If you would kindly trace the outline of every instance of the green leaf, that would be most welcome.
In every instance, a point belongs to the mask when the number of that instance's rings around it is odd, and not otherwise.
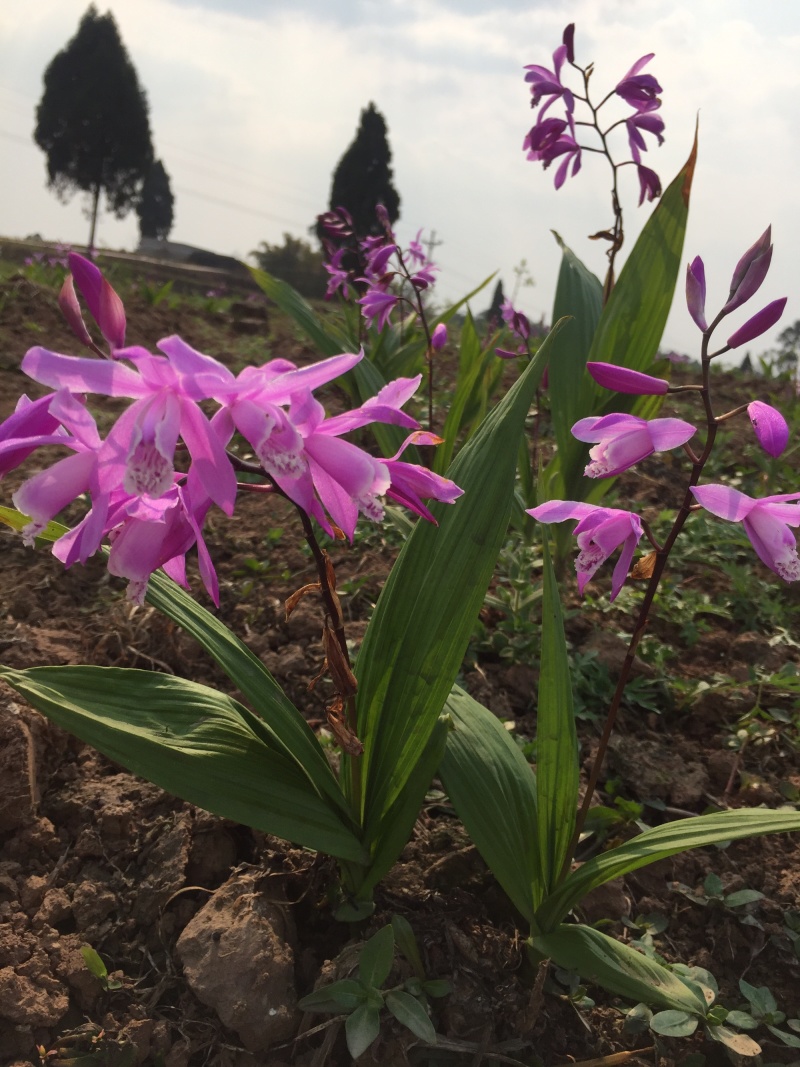
[[[414,932],[410,924],[406,918],[398,914],[394,914],[391,919],[391,924],[397,949],[411,965],[417,977],[421,982],[425,977],[425,972]]]
[[[757,987],[753,986],[744,979],[739,979],[739,989],[749,1003],[753,1014],[758,1017],[770,1015],[777,1010],[777,1001],[767,986]]]
[[[525,419],[547,358],[547,340],[536,358],[460,453],[448,474],[466,493],[453,505],[432,505],[439,527],[419,521],[389,576],[367,630],[355,669],[359,682],[358,705],[358,734],[363,743],[364,817],[367,843],[376,841],[383,818],[401,792],[424,751],[459,668],[503,541],[513,496],[518,441],[524,430]]]
[[[286,314],[290,316],[324,357],[328,357],[352,350],[352,340],[345,334],[327,322],[323,322],[299,293],[287,283],[262,270],[249,267],[252,277],[265,294]]]
[[[650,1021],[653,1016],[652,1010],[645,1004],[639,1003],[627,1012],[623,1026],[624,1032],[632,1034],[638,1034],[645,1033],[650,1027]]]
[[[552,929],[593,888],[646,865],[690,849],[750,836],[800,830],[800,812],[786,809],[739,809],[680,820],[647,831],[619,846],[591,859],[567,876],[537,911],[537,920],[542,930]]]
[[[436,1033],[432,1023],[421,1003],[408,993],[399,990],[386,993],[386,1006],[394,1017],[421,1040],[431,1045],[436,1043]]]
[[[299,1000],[297,1005],[304,1011],[336,1014],[343,1012],[350,1012],[365,1002],[366,992],[360,983],[352,979],[343,979],[316,990]]]
[[[572,436],[571,429],[575,422],[591,413],[596,397],[595,385],[585,372],[585,366],[602,309],[602,283],[564,243],[554,230],[554,236],[562,251],[562,256],[553,309],[553,322],[567,316],[569,320],[552,347],[548,372],[551,412],[557,445],[556,462],[552,461],[545,475],[546,480],[552,479],[554,471],[559,471],[561,482],[550,485],[549,492],[555,497],[563,496],[574,479],[572,471],[578,468],[580,474],[585,463],[586,447]]]
[[[665,967],[595,929],[581,925],[560,925],[556,931],[530,939],[533,946],[542,956],[551,958],[558,966],[575,971],[585,980],[596,983],[610,992],[634,1001],[674,1009],[694,1015],[704,1016],[706,1009],[705,999]]]
[[[556,883],[565,863],[575,824],[579,779],[578,748],[572,697],[570,669],[559,596],[546,537],[543,543],[543,586],[541,662],[537,714],[537,764],[536,782],[539,843],[543,878],[547,894]]]
[[[697,1028],[699,1020],[697,1016],[681,1010],[669,1009],[654,1014],[650,1021],[650,1029],[661,1036],[677,1038],[690,1036]]]
[[[386,925],[377,931],[362,947],[359,959],[359,978],[365,986],[380,988],[387,979],[392,967],[394,959],[394,934],[391,925]]]
[[[102,980],[108,978],[108,972],[106,966],[99,955],[94,948],[87,944],[80,947],[80,951],[87,968],[94,977]]]
[[[346,1040],[349,1052],[355,1060],[362,1055],[378,1036],[380,1031],[380,1022],[379,1009],[369,1004],[361,1004],[347,1019],[345,1025]]]
[[[171,793],[216,814],[346,860],[364,863],[365,855],[359,841],[334,808],[314,790],[305,774],[279,749],[270,746],[270,738],[258,717],[236,701],[211,689],[174,676],[134,669],[62,666],[16,670],[0,666],[0,676],[51,721],[95,747],[106,756]]]
[[[785,1045],[792,1048],[800,1048],[800,1037],[794,1035],[784,1031],[782,1031],[767,1023],[767,1029]]]
[[[725,906],[731,908],[737,907],[764,899],[764,894],[758,891],[748,889],[744,889],[732,893],[725,897]]]
[[[422,991],[427,995],[434,998],[440,998],[449,995],[453,989],[452,985],[448,980],[442,979],[425,980],[422,984]]]
[[[453,723],[439,769],[444,787],[479,852],[519,912],[532,924],[535,908],[544,892],[537,839],[536,778],[519,748],[495,715],[459,687],[454,685],[445,708]]]
[[[744,1030],[755,1030],[759,1025],[758,1021],[752,1017],[748,1012],[734,1010],[727,1013],[725,1021],[731,1025]]]

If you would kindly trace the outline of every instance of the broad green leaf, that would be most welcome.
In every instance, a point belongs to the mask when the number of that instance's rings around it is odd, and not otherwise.
[[[548,344],[546,340],[536,358],[460,453],[447,475],[466,491],[454,505],[433,504],[438,526],[419,521],[392,569],[367,630],[356,665],[359,736],[365,746],[363,758],[365,843],[375,840],[382,818],[397,798],[424,751],[459,668],[503,541],[512,501],[518,444],[529,407],[547,358]]]
[[[380,1031],[380,1021],[379,1010],[374,1006],[366,1003],[359,1006],[347,1019],[345,1025],[346,1042],[351,1056],[355,1059],[362,1055],[378,1036]]]
[[[703,998],[666,967],[593,928],[581,925],[561,925],[555,931],[530,939],[534,947],[542,956],[551,958],[558,966],[575,971],[585,980],[599,985],[610,992],[630,1000],[677,1010],[701,1017],[705,1015],[706,1005]]]
[[[536,779],[519,748],[495,715],[455,685],[444,708],[453,723],[439,770],[444,787],[479,852],[519,912],[532,924],[536,906],[542,898],[544,889],[537,842]]]
[[[552,929],[593,888],[646,865],[690,849],[757,835],[800,830],[800,812],[788,809],[772,810],[759,808],[733,810],[680,820],[646,831],[627,842],[591,859],[567,876],[542,905],[536,915],[542,930]]]
[[[747,999],[754,1014],[761,1017],[777,1012],[777,1001],[767,986],[755,987],[743,979],[739,979],[739,985],[740,991]]]
[[[549,546],[545,536],[543,544],[543,580],[542,629],[537,716],[537,740],[536,777],[538,836],[545,895],[552,890],[566,861],[575,823],[579,781],[578,748],[573,706],[570,670],[558,589],[550,556]]]
[[[685,1011],[673,1009],[667,1009],[653,1015],[650,1021],[650,1028],[659,1035],[667,1037],[687,1037],[694,1033],[697,1028],[699,1021],[697,1015],[693,1015]]]
[[[108,972],[105,964],[97,952],[92,946],[86,944],[81,946],[80,951],[82,957],[87,968],[94,977],[102,980],[108,978]]]
[[[298,1005],[303,1011],[332,1013],[347,1012],[352,1011],[364,1002],[366,994],[364,988],[358,981],[351,979],[343,979],[316,990],[299,1000]]]
[[[450,402],[442,434],[444,442],[437,450],[435,456],[435,470],[442,474],[449,465],[453,455],[458,434],[461,428],[465,410],[477,387],[483,367],[483,350],[472,316],[468,313],[462,326],[459,341],[459,368],[454,394]]]
[[[356,836],[329,802],[316,793],[296,762],[270,744],[270,738],[257,716],[236,701],[211,689],[174,676],[135,669],[63,666],[34,668],[22,671],[0,666],[0,676],[52,722],[87,742],[111,759],[171,793],[213,813],[343,859],[364,863],[365,855]]]
[[[754,1030],[758,1028],[759,1022],[748,1013],[743,1011],[734,1010],[727,1013],[725,1021],[731,1025],[744,1030]]]
[[[553,496],[561,496],[572,481],[568,474],[579,464],[581,472],[585,462],[585,446],[572,436],[571,429],[575,422],[592,412],[596,397],[594,382],[585,374],[585,367],[602,309],[602,283],[564,243],[554,230],[554,236],[562,251],[562,258],[557,284],[553,310],[553,322],[567,315],[569,320],[552,347],[548,373],[551,412],[558,450],[556,463],[546,477],[551,477],[556,467],[561,473],[561,482],[550,486]]]
[[[288,283],[262,270],[249,267],[252,277],[265,294],[286,314],[291,317],[323,356],[327,357],[351,350],[352,342],[343,332],[328,322],[324,322],[313,310],[306,300]]]
[[[391,970],[394,959],[394,934],[391,925],[386,925],[377,931],[362,947],[359,958],[359,979],[366,986],[380,988],[386,980]]]
[[[399,990],[390,992],[386,996],[386,1006],[394,1017],[421,1040],[431,1045],[436,1043],[436,1032],[430,1019],[421,1003],[411,995],[404,991]]]
[[[146,596],[147,601],[196,639],[244,695],[261,718],[261,729],[271,736],[270,744],[278,747],[306,773],[314,787],[345,814],[350,811],[323,751],[311,729],[262,662],[225,625],[161,572],[151,575]],[[20,530],[30,520],[14,509],[0,508],[0,521]],[[39,537],[43,541],[55,541],[69,529],[52,521]]]
[[[800,1049],[800,1037],[785,1031],[783,1031],[770,1024],[766,1024],[768,1030],[785,1045],[792,1048]]]
[[[755,890],[743,889],[732,893],[725,897],[725,906],[731,908],[737,907],[764,899],[764,894]]]
[[[371,864],[367,872],[357,871],[357,893],[360,898],[364,898],[386,874],[393,865],[411,835],[426,793],[435,775],[445,748],[448,730],[445,722],[438,720],[427,746],[411,770],[399,794],[381,819],[377,831],[373,836],[374,844]]]

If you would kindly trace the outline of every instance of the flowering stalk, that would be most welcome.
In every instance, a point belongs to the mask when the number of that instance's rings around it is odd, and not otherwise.
[[[727,303],[709,325],[705,315],[705,280],[703,262],[697,257],[687,269],[687,304],[692,318],[701,330],[701,384],[692,387],[702,401],[705,418],[705,442],[698,454],[687,443],[695,428],[677,419],[659,419],[648,422],[622,414],[581,420],[572,430],[579,440],[595,441],[586,470],[587,476],[602,477],[619,474],[653,451],[682,446],[692,465],[684,495],[666,539],[659,545],[645,523],[634,514],[571,501],[550,501],[528,512],[544,523],[579,517],[575,531],[581,551],[577,563],[579,591],[619,543],[625,544],[612,583],[612,601],[622,588],[638,540],[645,534],[654,548],[636,564],[632,576],[649,579],[610,706],[559,880],[566,878],[584,826],[634,659],[670,554],[691,512],[702,506],[715,515],[733,521],[742,521],[760,559],[786,581],[800,580],[800,560],[790,526],[800,526],[800,492],[755,500],[724,486],[698,485],[713,448],[720,423],[747,410],[759,443],[772,456],[780,454],[788,440],[788,428],[780,413],[759,400],[717,416],[712,405],[710,373],[712,360],[732,347],[731,343],[716,351],[710,351],[711,336],[724,317],[754,294],[764,279],[771,252],[768,230],[737,264]],[[658,395],[671,391],[687,391],[685,386],[673,390],[666,381],[613,365],[589,363],[586,369],[601,385],[621,392]],[[785,299],[766,306],[732,336],[737,337],[749,327],[753,337],[771,326],[776,306],[782,310]]]
[[[523,145],[528,160],[542,163],[546,170],[556,159],[561,159],[554,181],[556,189],[560,189],[569,175],[574,176],[581,170],[582,152],[592,152],[605,156],[612,170],[611,202],[614,221],[610,229],[600,230],[591,239],[608,241],[608,268],[603,291],[604,304],[608,299],[614,284],[615,259],[624,242],[623,216],[618,187],[618,171],[623,166],[636,166],[640,189],[639,206],[646,200],[652,201],[661,195],[661,184],[657,174],[642,163],[642,153],[648,149],[644,134],[655,137],[659,145],[663,143],[664,122],[659,115],[661,87],[653,75],[640,73],[653,57],[652,53],[640,58],[609,93],[595,105],[590,95],[590,79],[594,72],[594,64],[583,67],[574,61],[574,23],[564,30],[562,43],[553,54],[553,70],[534,64],[527,66],[525,79],[531,86],[531,106],[535,108],[547,97],[546,102],[539,112],[537,121],[526,136]],[[600,110],[616,96],[633,108],[633,113],[604,127],[600,119]],[[609,135],[620,126],[625,126],[631,158],[618,163],[612,154]],[[561,73],[565,63],[579,73],[583,91],[575,91],[564,84]],[[578,143],[578,126],[595,132],[600,146]],[[565,115],[561,118],[546,114],[557,100],[563,104]],[[576,100],[588,110],[589,118],[575,118]]]

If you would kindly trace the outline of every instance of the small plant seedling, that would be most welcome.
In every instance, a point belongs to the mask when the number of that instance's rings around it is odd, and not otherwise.
[[[373,1043],[380,1033],[382,1008],[386,1008],[394,1018],[421,1040],[431,1045],[436,1043],[436,1034],[428,1012],[428,997],[441,997],[450,993],[450,984],[446,980],[427,979],[413,932],[406,919],[394,915],[391,925],[384,926],[363,945],[359,958],[357,979],[342,979],[317,990],[300,1000],[299,1005],[302,1010],[346,1015],[345,1034],[349,1052],[355,1060]],[[400,985],[384,990],[383,986],[391,973],[396,946],[416,973]]]
[[[711,872],[704,880],[702,890],[696,891],[687,885],[677,882],[671,883],[671,888],[693,902],[714,909],[736,909],[763,899],[764,894],[756,890],[748,889],[737,890],[729,894],[725,894],[723,884],[719,876]]]
[[[94,948],[87,944],[82,946],[80,950],[86,966],[90,972],[100,983],[104,991],[109,992],[118,990],[122,988],[122,984],[119,980],[109,977],[106,966],[101,958]]]

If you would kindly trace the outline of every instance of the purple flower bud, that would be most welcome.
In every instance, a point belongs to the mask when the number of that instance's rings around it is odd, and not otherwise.
[[[70,328],[82,344],[92,347],[92,341],[81,314],[80,308],[75,291],[72,276],[67,274],[58,297],[58,304]]]
[[[571,22],[565,29],[563,33],[562,42],[566,49],[566,57],[569,63],[574,63],[574,42],[575,24]]]
[[[639,207],[645,200],[652,201],[661,195],[662,189],[660,179],[656,172],[651,169],[640,164],[637,164],[637,171],[640,187]]]
[[[770,266],[772,256],[771,227],[768,227],[756,243],[741,258],[733,274],[728,300],[722,310],[724,314],[728,314],[751,298],[763,283]]]
[[[748,413],[757,439],[762,448],[771,456],[778,457],[785,449],[788,443],[789,435],[789,428],[782,414],[770,405],[760,401],[754,401],[748,405]]]
[[[431,337],[431,345],[434,351],[441,351],[447,342],[447,326],[443,323],[439,323],[435,328]]]
[[[598,384],[607,389],[626,394],[641,395],[665,395],[669,389],[669,381],[627,368],[602,362],[588,362],[585,367],[591,376]]]
[[[75,253],[69,253],[69,264],[74,280],[103,336],[112,348],[124,348],[126,321],[122,301],[104,277],[99,269],[89,260]]]
[[[687,266],[686,289],[687,306],[690,314],[697,326],[705,333],[708,328],[705,316],[706,285],[703,260],[698,256]]]
[[[727,344],[729,348],[735,348],[754,339],[765,332],[778,322],[783,313],[788,298],[782,298],[770,303],[753,316],[728,338]]]

